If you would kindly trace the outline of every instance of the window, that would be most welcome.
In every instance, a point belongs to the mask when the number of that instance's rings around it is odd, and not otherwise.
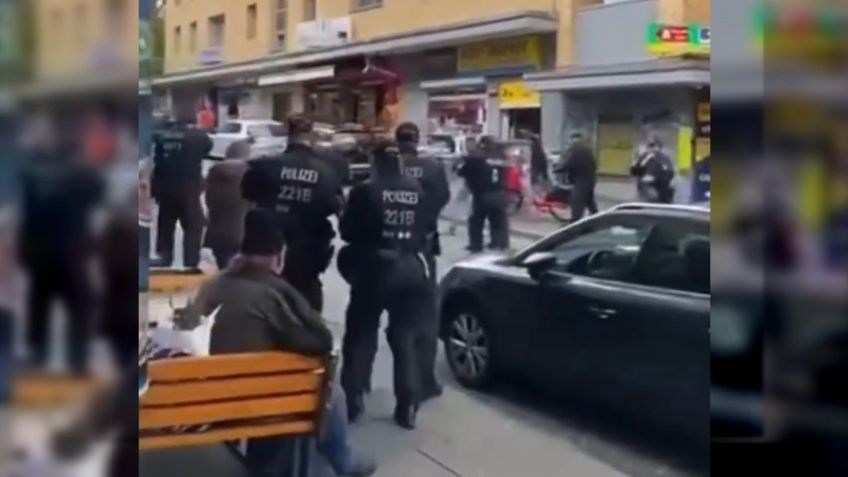
[[[317,0],[304,0],[304,21],[314,21],[317,17]]]
[[[248,127],[248,134],[252,137],[256,138],[273,137],[285,137],[286,135],[285,129],[282,125],[268,124],[256,124]]]
[[[275,21],[275,44],[277,50],[285,50],[286,41],[288,16],[288,0],[276,0]]]
[[[247,7],[247,39],[255,39],[257,32],[257,4],[252,4]]]
[[[191,22],[190,26],[189,37],[189,47],[191,52],[196,52],[197,48],[197,21]]]
[[[179,53],[181,49],[181,28],[180,26],[176,26],[174,30],[174,35],[173,39],[174,43],[173,50],[174,53]]]
[[[237,134],[241,132],[241,123],[226,123],[217,129],[217,133],[232,134]]]
[[[209,39],[208,46],[213,48],[218,47],[222,47],[224,43],[225,25],[225,17],[223,14],[210,17],[208,21],[209,25]]]
[[[660,224],[654,227],[642,246],[642,250],[634,268],[633,278],[634,282],[645,285],[690,292],[709,293],[710,287],[710,247],[709,228],[706,224],[702,225],[675,222]]]
[[[367,9],[381,7],[384,1],[381,0],[353,0],[353,10]]]
[[[645,221],[622,220],[615,223],[608,222],[590,226],[580,235],[555,244],[548,251],[557,257],[556,271],[591,277],[624,281],[629,279],[643,245],[653,224]]]
[[[88,37],[87,32],[89,31],[89,27],[87,24],[87,9],[85,4],[78,4],[75,9],[75,25],[76,33],[79,44],[84,45]]]

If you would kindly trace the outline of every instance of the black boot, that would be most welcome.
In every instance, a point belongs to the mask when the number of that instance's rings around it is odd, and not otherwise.
[[[398,404],[395,409],[394,414],[394,419],[397,424],[404,429],[411,430],[415,429],[418,409],[418,405],[406,405]]]
[[[361,416],[364,412],[364,400],[362,394],[349,394],[347,397],[347,409],[348,419],[350,423],[356,422]]]

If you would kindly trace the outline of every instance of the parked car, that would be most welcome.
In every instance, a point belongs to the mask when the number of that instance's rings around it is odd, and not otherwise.
[[[232,143],[242,140],[250,142],[251,158],[269,157],[282,153],[287,145],[287,135],[283,124],[272,120],[258,119],[246,119],[242,120],[234,120],[226,122],[210,135],[213,142],[213,147],[209,156],[214,159],[225,159],[227,149]]]
[[[709,438],[710,348],[710,211],[696,207],[641,204],[624,204],[565,227],[525,249],[511,255],[482,255],[454,266],[440,283],[441,336],[450,367],[458,380],[466,386],[481,387],[497,377],[522,376],[575,403],[670,430],[673,435],[702,441]]]

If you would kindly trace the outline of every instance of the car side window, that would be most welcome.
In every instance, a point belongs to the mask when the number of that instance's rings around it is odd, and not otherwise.
[[[591,227],[579,235],[553,245],[548,251],[558,258],[554,271],[590,277],[617,280],[628,280],[642,246],[653,224],[648,222],[640,223],[603,223],[595,227]]]
[[[237,123],[226,123],[219,128],[217,132],[219,133],[232,134],[239,133],[241,130],[241,124]]]
[[[657,224],[644,242],[633,273],[633,281],[639,284],[675,290],[709,294],[710,288],[710,240],[708,227],[678,222]]]

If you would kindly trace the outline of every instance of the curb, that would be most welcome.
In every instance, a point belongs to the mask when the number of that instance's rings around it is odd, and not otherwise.
[[[544,238],[547,234],[510,227],[510,234],[518,237],[533,240],[538,240]],[[460,226],[466,229],[467,225],[467,219],[461,219],[445,216],[440,216],[440,220],[450,223],[453,226]]]

